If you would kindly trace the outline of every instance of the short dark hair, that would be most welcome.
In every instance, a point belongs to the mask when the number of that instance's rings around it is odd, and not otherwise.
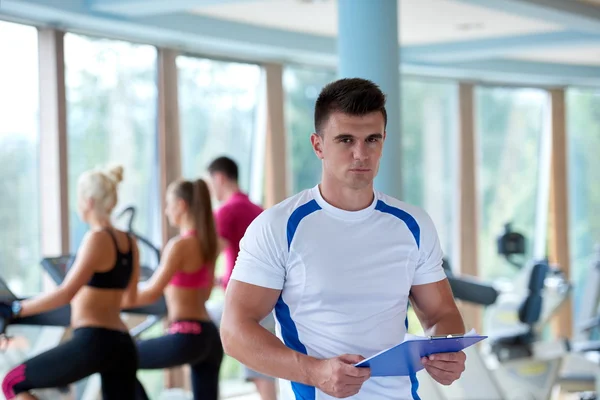
[[[221,156],[212,161],[208,167],[208,172],[211,174],[218,172],[223,174],[229,179],[236,182],[238,181],[238,167],[235,161],[230,158],[225,156]]]
[[[360,78],[343,78],[327,84],[321,91],[318,97],[315,106],[314,117],[315,131],[320,135],[322,127],[329,117],[332,112],[341,112],[345,114],[356,116],[361,116],[373,112],[380,111],[384,118],[384,126],[387,126],[386,97],[377,84],[369,80]]]

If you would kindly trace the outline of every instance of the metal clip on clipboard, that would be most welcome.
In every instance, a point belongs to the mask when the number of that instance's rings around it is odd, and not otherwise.
[[[411,335],[408,339],[397,345],[382,351],[356,364],[355,367],[367,367],[371,369],[371,376],[408,376],[415,373],[424,368],[421,358],[433,354],[459,352],[487,338],[487,336],[476,335],[473,330],[467,334],[449,335],[435,335],[420,337]]]

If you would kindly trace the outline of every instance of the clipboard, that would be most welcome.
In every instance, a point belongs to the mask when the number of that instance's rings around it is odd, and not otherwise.
[[[417,372],[424,368],[420,358],[433,354],[459,352],[487,338],[486,336],[469,333],[464,335],[456,335],[421,337],[407,334],[408,338],[401,343],[388,349],[382,351],[356,364],[355,367],[369,367],[371,370],[371,376],[408,376]]]

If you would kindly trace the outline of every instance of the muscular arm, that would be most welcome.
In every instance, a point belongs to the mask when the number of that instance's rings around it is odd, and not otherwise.
[[[437,282],[420,285],[415,285],[411,287],[410,301],[427,335],[456,334],[462,334],[465,330],[463,319],[455,303],[454,298],[447,278]]]
[[[416,313],[427,334],[432,335],[463,334],[465,330],[463,320],[455,303],[447,278],[433,283],[412,286],[410,298]],[[449,385],[458,379],[464,371],[466,356],[464,352],[444,353],[433,354],[422,359],[423,365],[432,378],[443,385]]]
[[[310,371],[314,371],[317,360],[313,358],[290,349],[275,336],[259,324],[274,307],[280,294],[280,290],[266,288],[234,280],[231,280],[228,287],[221,325],[221,336],[225,352],[250,368],[268,375],[313,386],[315,386]]]

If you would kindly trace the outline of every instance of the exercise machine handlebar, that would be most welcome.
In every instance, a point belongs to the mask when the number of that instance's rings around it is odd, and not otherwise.
[[[456,299],[479,305],[488,306],[494,304],[499,296],[499,292],[492,285],[484,283],[474,277],[464,276],[455,276],[449,262],[447,259],[443,259],[442,266],[445,272],[453,294]]]
[[[124,215],[129,214],[130,216],[127,225],[127,230],[131,232],[133,231],[133,222],[135,218],[135,215],[136,211],[134,206],[130,206],[121,211],[117,218],[122,218]]]
[[[129,219],[127,220],[126,227],[127,231],[134,236],[137,240],[141,242],[145,245],[152,250],[156,257],[157,263],[158,265],[160,262],[161,254],[160,249],[153,245],[149,240],[142,236],[136,233],[133,229],[133,223],[135,219],[136,214],[136,210],[134,206],[127,207],[118,214],[117,219],[119,219],[129,214]]]
[[[448,280],[455,298],[464,301],[471,303],[485,306],[489,306],[495,303],[499,294],[497,290],[492,286],[478,282],[476,279],[467,277],[448,277]]]

